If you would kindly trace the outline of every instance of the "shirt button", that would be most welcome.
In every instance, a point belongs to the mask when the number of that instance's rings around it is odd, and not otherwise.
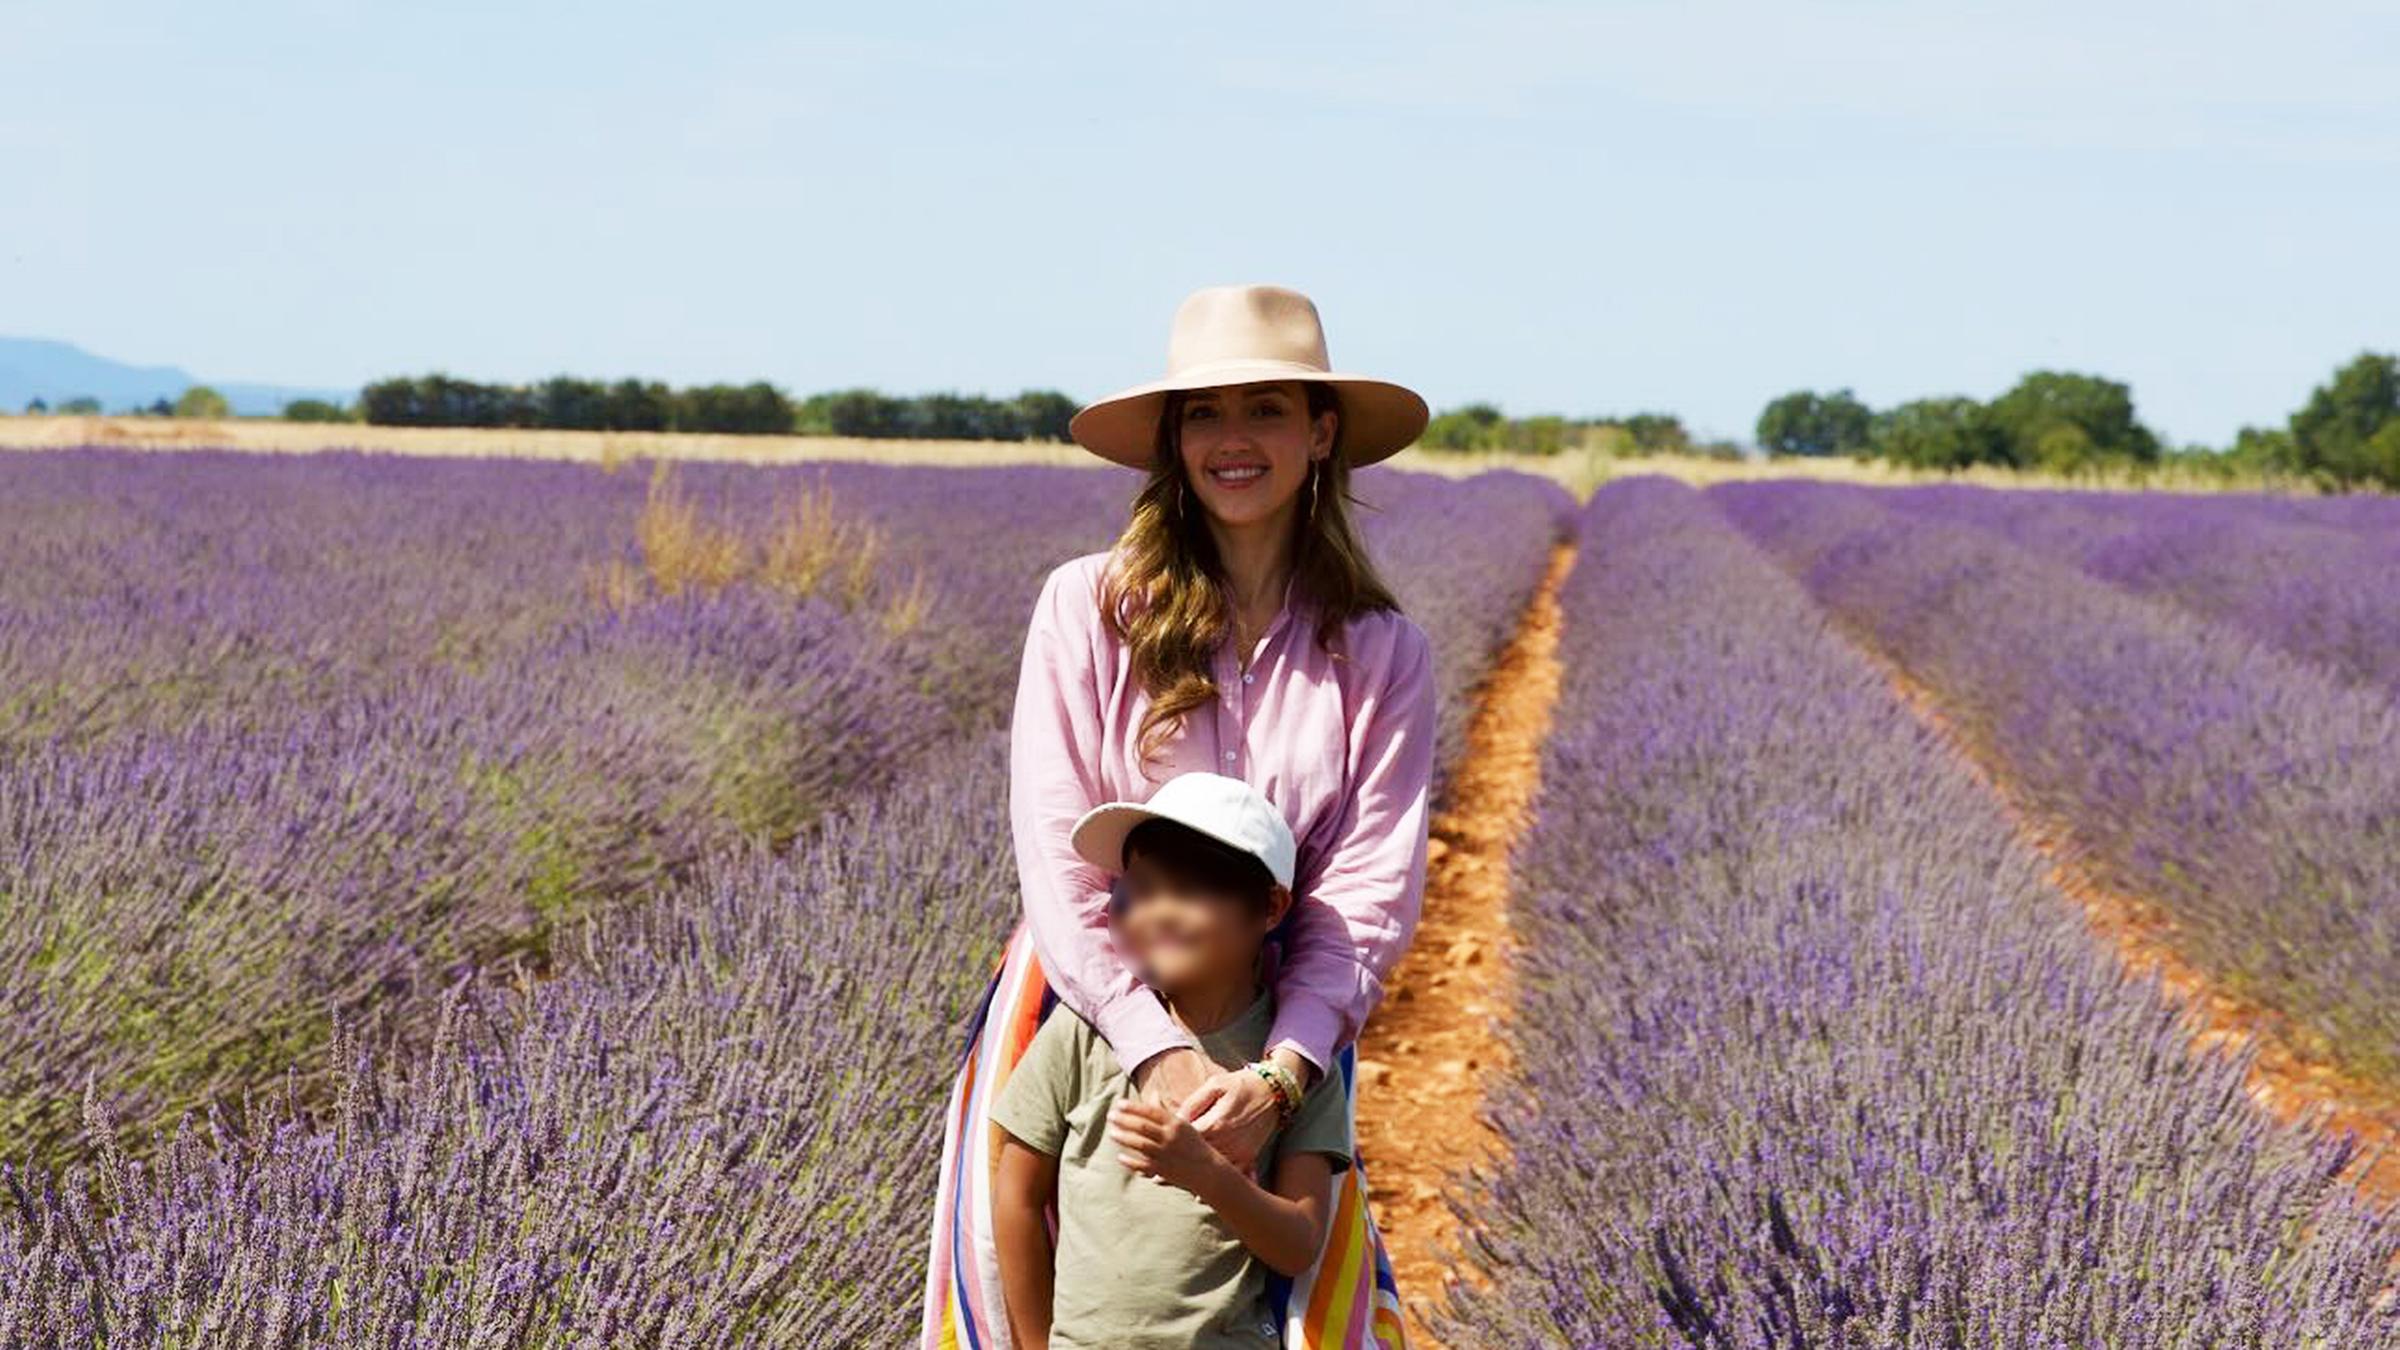
[[[1243,683],[1247,685],[1255,682],[1255,673],[1245,673],[1243,676]]]
[[[1229,750],[1222,755],[1226,763],[1232,763],[1236,758],[1236,752]]]

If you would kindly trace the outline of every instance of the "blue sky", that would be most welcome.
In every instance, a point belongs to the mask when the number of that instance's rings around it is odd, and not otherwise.
[[[123,360],[178,363],[210,377],[332,385],[431,367],[484,378],[640,373],[680,381],[766,377],[799,392],[864,382],[900,391],[1058,386],[1085,398],[1155,373],[1175,300],[1211,281],[1282,280],[1319,298],[1337,363],[1413,382],[1442,407],[1481,397],[1518,412],[1676,410],[1700,429],[1745,437],[1761,403],[1788,388],[1849,385],[1874,404],[1954,391],[1989,397],[2031,367],[2089,369],[2131,382],[2144,415],[2172,441],[2224,441],[2240,423],[2278,421],[2337,364],[2363,348],[2400,349],[2400,8],[2383,0],[1991,4],[1679,0],[1563,5],[481,3],[296,0],[211,5],[0,1],[0,333],[61,337]]]

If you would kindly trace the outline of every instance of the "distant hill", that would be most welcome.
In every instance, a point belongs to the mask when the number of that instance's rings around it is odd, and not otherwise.
[[[274,415],[288,402],[302,398],[317,398],[339,403],[354,401],[356,390],[308,388],[200,379],[176,366],[134,366],[89,353],[69,343],[44,339],[0,337],[0,412],[19,412],[36,397],[53,407],[80,396],[98,399],[105,411],[120,412],[145,407],[162,397],[171,402],[193,384],[206,383],[224,395],[238,415]]]

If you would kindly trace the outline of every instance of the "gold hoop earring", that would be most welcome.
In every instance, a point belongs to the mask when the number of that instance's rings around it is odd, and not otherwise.
[[[1326,461],[1319,460],[1309,476],[1308,485],[1309,496],[1305,516],[1306,523],[1312,528],[1315,523],[1319,498],[1322,494],[1322,483]]]

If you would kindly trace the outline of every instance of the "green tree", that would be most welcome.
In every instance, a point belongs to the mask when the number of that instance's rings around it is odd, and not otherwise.
[[[530,392],[536,425],[553,429],[582,430],[608,430],[608,389],[598,381],[560,375],[544,381]]]
[[[674,430],[734,434],[788,434],[794,426],[794,410],[786,395],[765,381],[746,384],[697,386],[682,391],[675,399]]]
[[[2029,374],[1988,407],[1994,424],[2010,443],[2012,463],[2070,471],[2106,461],[2156,463],[2161,447],[2155,435],[2137,419],[2129,387],[2122,383],[2080,373],[2040,371]]]
[[[461,380],[439,372],[421,377],[400,377],[371,383],[361,390],[360,413],[370,424],[454,427],[527,427],[537,425],[537,411],[529,392],[520,388]]]
[[[859,388],[819,395],[811,400],[810,420],[821,420],[827,434],[847,437],[874,438],[896,437],[902,434],[905,410],[902,401],[871,389]]]
[[[2297,449],[2291,433],[2287,429],[2244,426],[2238,432],[2232,447],[2226,453],[2227,466],[2253,472],[2287,472],[2298,470]]]
[[[205,385],[194,385],[183,391],[173,403],[173,415],[182,418],[205,419],[218,419],[230,416],[230,407],[227,400],[217,390]]]
[[[1638,413],[1623,419],[1623,425],[1638,451],[1647,454],[1670,454],[1688,451],[1691,444],[1689,435],[1678,417],[1670,414]]]
[[[1505,417],[1495,405],[1478,402],[1444,412],[1432,419],[1418,442],[1429,450],[1468,451],[1493,448],[1504,433]]]
[[[669,426],[673,411],[673,394],[665,384],[626,378],[609,385],[604,398],[603,424],[606,429],[620,431],[663,431]]]
[[[1023,439],[1023,431],[1012,407],[985,397],[937,391],[902,400],[901,434],[912,439],[953,440],[992,440]]]
[[[1509,448],[1520,453],[1539,455],[1556,455],[1565,448],[1568,424],[1567,419],[1559,415],[1539,415],[1510,422]]]
[[[98,398],[86,395],[69,398],[59,405],[59,412],[68,415],[95,415],[101,412],[101,404]]]
[[[310,398],[292,400],[284,406],[281,414],[284,420],[301,423],[338,423],[353,420],[350,410],[328,401]]]
[[[2400,417],[2386,422],[2364,447],[2362,457],[2363,476],[2386,487],[2400,488]]]
[[[2371,482],[2400,488],[2400,461],[2392,452],[2400,437],[2392,428],[2400,423],[2400,357],[2367,351],[2339,369],[2329,382],[2314,389],[2306,404],[2292,415],[2289,426],[2297,468],[2325,475],[2340,484]]]
[[[1847,388],[1820,395],[1812,391],[1795,391],[1770,402],[1762,412],[1756,426],[1757,443],[1772,455],[1817,457],[1858,454],[1867,448],[1872,414]]]
[[[1018,395],[1012,405],[1019,437],[1063,442],[1069,439],[1068,426],[1076,409],[1075,401],[1065,394],[1055,390],[1025,390]]]
[[[1971,397],[1951,396],[1914,400],[1877,415],[1869,424],[1868,451],[1875,457],[1905,466],[1932,469],[1954,469],[1982,463],[2015,464],[2008,439],[1996,428],[1986,408]]]

